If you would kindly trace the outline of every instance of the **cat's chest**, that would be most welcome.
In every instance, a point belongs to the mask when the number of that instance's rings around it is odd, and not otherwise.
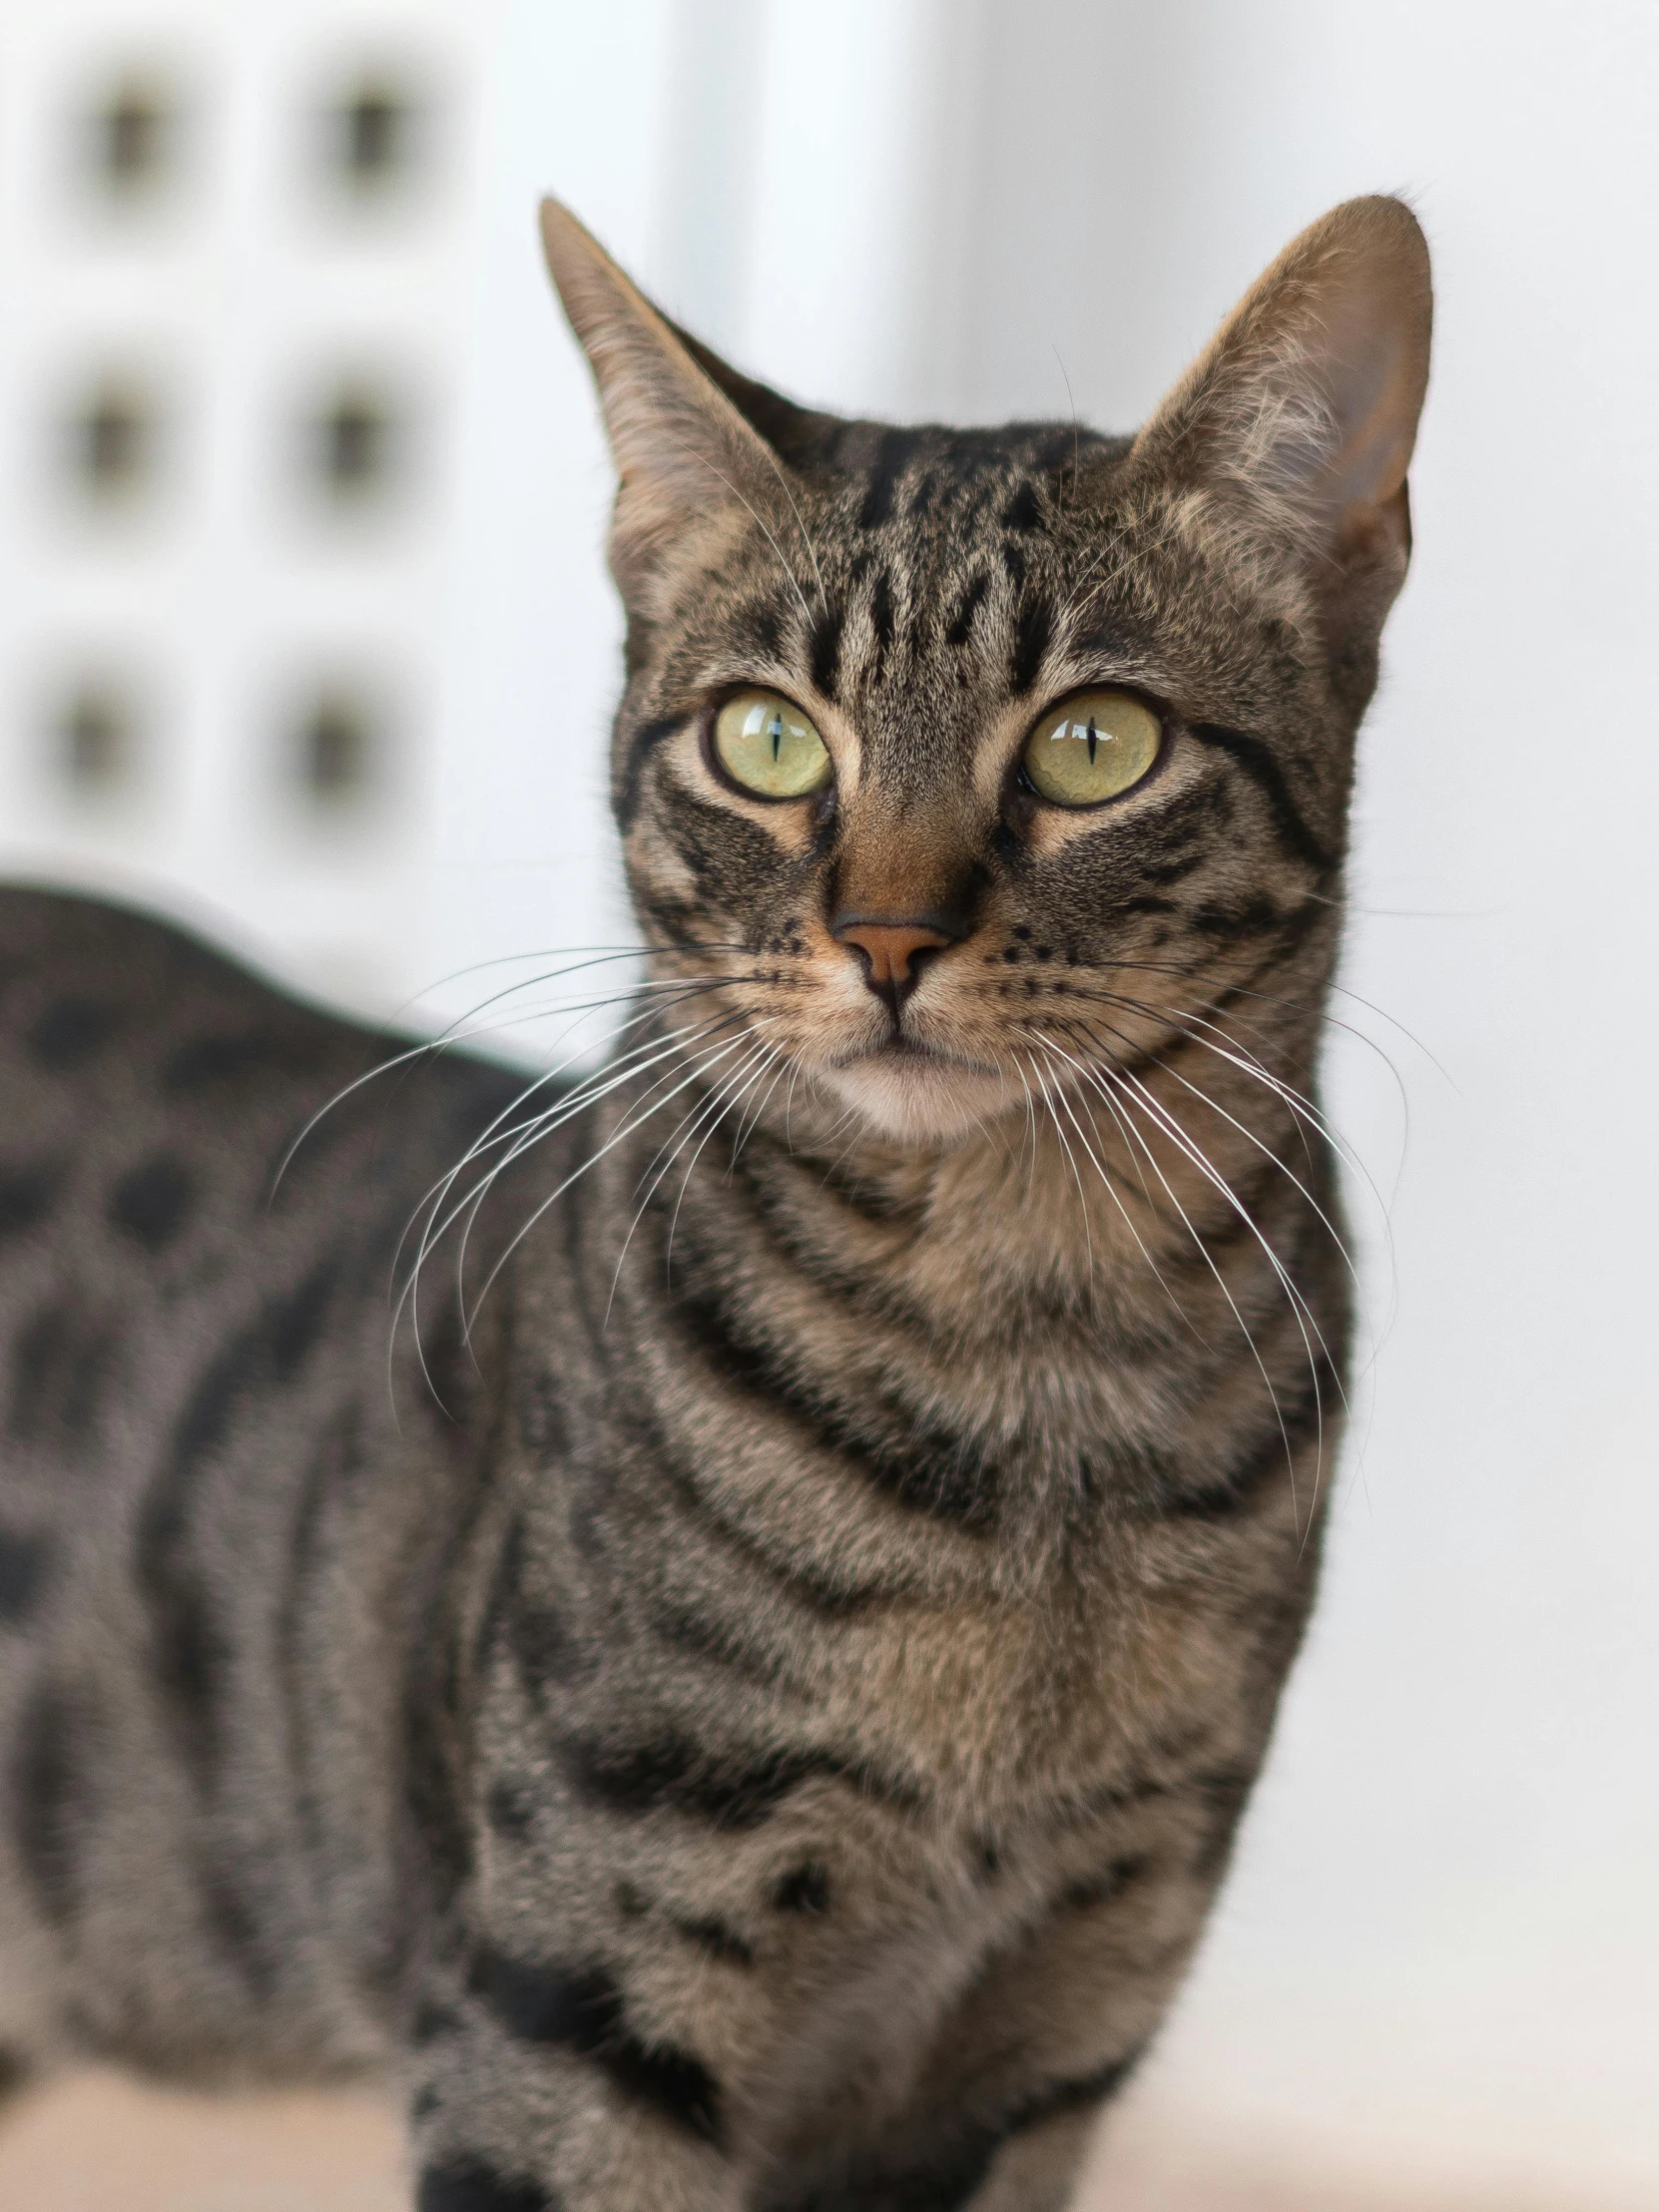
[[[1091,1803],[1133,1793],[1189,1743],[1204,1717],[1231,1703],[1247,1661],[1215,1595],[1188,1583],[1165,1587],[1153,1561],[1125,1561],[1117,1573],[1084,1591],[1043,1585],[1014,1597],[987,1592],[942,1605],[898,1603],[839,1640],[819,1671],[821,1720],[828,1734],[863,1744],[883,1767],[912,1774],[935,1806],[987,1838],[1063,1823]]]

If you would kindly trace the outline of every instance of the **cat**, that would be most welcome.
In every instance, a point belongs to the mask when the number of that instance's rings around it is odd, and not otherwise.
[[[898,428],[806,410],[735,370],[657,311],[562,207],[543,210],[551,273],[593,369],[619,477],[609,556],[628,619],[611,788],[648,967],[601,1074],[573,1086],[366,1031],[294,1002],[159,920],[38,888],[0,893],[0,1299],[6,1367],[0,1514],[0,2048],[18,2079],[92,2057],[195,2080],[380,2075],[401,2087],[420,2212],[1040,2212],[1067,2202],[1091,2125],[1152,2038],[1200,1936],[1310,1605],[1341,1414],[1350,1300],[1332,1145],[1315,1098],[1323,1003],[1337,949],[1354,744],[1409,549],[1406,472],[1426,376],[1431,294],[1422,233],[1394,199],[1343,205],[1291,245],[1135,438],[1063,424]]]

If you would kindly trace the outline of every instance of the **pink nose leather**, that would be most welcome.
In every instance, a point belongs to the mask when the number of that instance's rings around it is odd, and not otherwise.
[[[944,948],[952,939],[937,929],[911,923],[860,921],[842,927],[835,932],[839,940],[856,948],[864,959],[866,981],[879,995],[890,996],[912,980],[909,963],[918,951]]]

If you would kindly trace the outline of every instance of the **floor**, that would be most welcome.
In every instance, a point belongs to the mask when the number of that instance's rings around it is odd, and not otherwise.
[[[395,2122],[374,2098],[298,2094],[211,2100],[138,2087],[114,2076],[89,2076],[23,2099],[0,2129],[0,2207],[6,2212],[407,2212]],[[1206,2139],[1153,2114],[1131,2112],[1100,2149],[1076,2212],[1566,2212],[1566,2208],[1520,2205],[1512,2194],[1450,2197],[1382,2181],[1312,2171],[1285,2157]]]

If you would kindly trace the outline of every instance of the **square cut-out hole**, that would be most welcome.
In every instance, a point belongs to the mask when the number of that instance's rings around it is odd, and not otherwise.
[[[149,382],[126,371],[106,371],[88,382],[70,408],[63,427],[63,454],[72,486],[83,497],[99,505],[131,504],[155,490],[160,478],[165,424],[159,399]]]
[[[148,73],[131,73],[115,79],[95,102],[85,120],[84,139],[88,180],[109,198],[123,202],[154,195],[171,182],[177,172],[183,105],[175,88],[162,77]]]
[[[142,721],[132,688],[107,675],[88,675],[70,684],[49,724],[49,747],[52,782],[76,801],[96,801],[115,797],[131,789],[138,776]]]
[[[301,441],[302,472],[313,498],[336,513],[365,512],[392,499],[406,485],[411,457],[411,422],[404,398],[382,378],[348,374],[323,390],[310,407]]]
[[[331,495],[341,498],[358,498],[385,488],[393,471],[396,430],[392,410],[383,395],[359,386],[342,387],[325,408],[318,422],[318,457],[320,474]]]
[[[325,178],[339,196],[361,202],[383,201],[401,196],[417,183],[429,164],[432,118],[430,104],[411,72],[396,67],[366,68],[347,78],[324,103],[322,121]]]
[[[138,215],[174,200],[185,177],[190,149],[193,101],[187,98],[184,74],[165,60],[105,58],[94,62],[68,103],[61,142],[66,186],[78,200],[117,216]]]
[[[324,814],[360,813],[373,802],[379,788],[383,737],[380,712],[361,691],[343,684],[320,687],[300,710],[294,731],[293,764],[298,787],[312,810]]]

